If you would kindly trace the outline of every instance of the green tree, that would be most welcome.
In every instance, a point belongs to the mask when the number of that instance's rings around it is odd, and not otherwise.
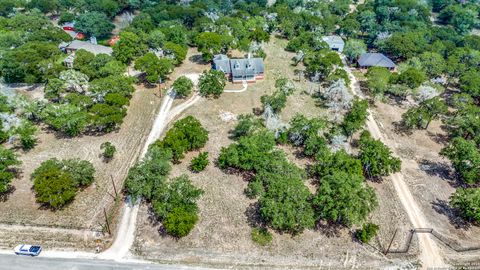
[[[28,121],[24,121],[20,126],[15,129],[14,133],[18,134],[22,148],[26,150],[32,149],[36,144],[37,140],[35,137],[35,133],[37,132],[37,128],[30,122]]]
[[[324,148],[323,151],[319,151],[315,157],[316,163],[312,167],[310,171],[317,179],[321,179],[326,176],[334,174],[336,172],[340,171],[348,173],[350,175],[362,175],[363,171],[362,164],[360,160],[352,156],[347,153],[343,149],[335,152],[331,152],[328,148]]]
[[[367,85],[370,91],[373,95],[382,95],[386,91],[389,86],[390,76],[391,78],[391,73],[388,69],[381,67],[370,67],[366,75],[367,79]]]
[[[368,215],[377,207],[378,203],[374,190],[365,183],[364,179],[361,175],[355,174],[351,175],[345,172],[337,171],[330,175],[323,177],[321,181],[317,192],[314,197],[312,202],[316,212],[320,219],[326,220],[330,222],[350,226],[354,224],[358,224],[365,220]]]
[[[176,207],[172,211],[168,213],[164,221],[163,220],[163,225],[167,233],[173,236],[180,238],[188,235],[194,227],[198,220],[198,214],[194,211],[189,211],[184,209],[180,207]]]
[[[173,55],[174,59],[174,64],[177,66],[181,64],[185,59],[188,51],[188,47],[184,45],[178,44],[171,42],[166,42],[163,47],[164,51],[169,54]]]
[[[435,52],[423,52],[419,57],[421,64],[428,76],[432,78],[435,77],[441,76],[446,69],[446,63],[443,57],[439,54]]]
[[[148,48],[145,44],[143,39],[133,32],[124,31],[120,33],[120,37],[119,41],[114,44],[113,49],[113,56],[118,60],[123,63],[128,64],[133,60],[138,57],[145,54]]]
[[[399,75],[397,79],[397,83],[405,84],[406,85],[411,88],[415,88],[419,87],[422,83],[426,81],[427,79],[425,72],[415,68],[408,68],[408,69],[404,71]]]
[[[208,165],[209,163],[208,156],[208,152],[202,152],[196,157],[192,159],[190,166],[192,170],[192,171],[197,172],[203,171]]]
[[[199,51],[202,52],[202,56],[205,61],[211,61],[214,55],[223,52],[228,49],[228,47],[232,40],[231,36],[226,35],[222,35],[212,32],[204,32],[199,34],[195,39],[195,42],[197,46]]]
[[[114,28],[113,24],[104,13],[93,11],[94,12],[89,12],[78,15],[76,19],[75,26],[76,30],[84,33],[90,36],[93,36],[99,38],[107,37],[111,32]]]
[[[46,13],[52,12],[58,9],[59,5],[58,1],[56,0],[33,0],[29,2],[28,3],[28,7],[31,9],[35,8],[40,10],[41,12]]]
[[[368,243],[377,233],[379,229],[379,226],[373,223],[366,223],[368,224],[364,224],[361,229],[359,229],[355,232],[355,236],[360,242],[364,243]]]
[[[199,82],[199,91],[202,96],[208,97],[212,96],[217,99],[223,92],[224,88],[226,84],[226,78],[223,72],[216,70],[211,70],[207,71],[204,71],[200,77]]]
[[[46,161],[32,173],[32,178],[34,185],[33,187],[36,194],[37,201],[40,203],[45,204],[55,209],[61,208],[73,200],[76,195],[76,184],[71,174],[60,167],[54,162]]]
[[[13,171],[14,167],[22,163],[17,159],[17,155],[11,150],[7,149],[0,145],[0,193],[3,193],[8,191],[11,182],[14,177],[14,175]]]
[[[87,113],[80,108],[76,106],[69,104],[48,104],[41,112],[41,117],[46,124],[50,125],[53,129],[61,132],[69,136],[76,136],[82,133],[85,129],[89,121],[89,117]]]
[[[353,62],[358,59],[358,58],[361,54],[365,53],[367,48],[365,44],[362,40],[353,39],[349,39],[345,44],[344,48],[343,53],[347,58],[350,62]]]
[[[100,149],[104,151],[103,152],[102,155],[105,160],[111,160],[116,152],[116,147],[110,142],[105,142],[101,144]]]
[[[363,166],[365,175],[370,178],[374,178],[383,176],[387,176],[392,173],[399,172],[401,168],[401,161],[399,158],[393,157],[390,149],[384,144],[379,140],[373,139],[367,131],[364,131],[361,136],[359,143],[360,145],[360,149],[359,158]]]
[[[472,185],[478,183],[480,180],[480,152],[477,147],[476,143],[473,141],[466,140],[460,137],[455,137],[457,138],[452,139],[448,145],[441,150],[440,154],[450,159],[451,162],[457,173],[466,184]]]
[[[247,115],[242,114],[237,117],[238,122],[234,129],[231,132],[232,136],[234,139],[238,139],[245,136],[249,136],[260,130],[263,126],[261,119],[255,117],[254,115],[250,114],[245,114]]]
[[[464,7],[461,5],[457,4],[455,5],[451,5],[442,10],[438,17],[442,22],[450,24],[454,27],[457,32],[461,34],[465,34],[469,32],[478,22],[478,10],[471,9],[468,7]]]
[[[438,97],[434,97],[434,98],[426,100],[420,103],[418,107],[411,108],[406,112],[402,116],[404,126],[409,129],[418,128],[427,129],[432,120],[438,119],[439,115],[445,115],[448,111],[446,104]]]
[[[267,188],[264,195],[259,200],[260,207],[259,211],[261,216],[273,229],[295,233],[300,233],[306,228],[312,228],[315,222],[313,209],[309,201],[311,195],[308,189],[300,179],[281,178],[270,183]]]
[[[342,125],[342,127],[346,135],[350,137],[355,132],[361,129],[365,125],[368,115],[368,101],[356,98],[353,102],[350,110],[345,116]]]
[[[480,188],[460,188],[450,197],[450,205],[455,208],[459,210],[462,217],[469,222],[478,223],[480,222]]]
[[[152,30],[154,31],[150,32],[147,38],[147,43],[150,48],[155,49],[160,49],[163,45],[165,42],[165,36],[161,30]]]
[[[459,81],[460,85],[460,89],[464,92],[476,98],[480,97],[480,72],[472,70],[470,70],[460,76],[460,80]]]
[[[146,73],[146,78],[149,83],[157,83],[161,79],[166,79],[167,75],[172,72],[173,68],[173,64],[172,64],[171,60],[164,58],[159,58],[153,53],[149,52],[135,61],[135,69],[142,71]]]
[[[304,59],[304,63],[306,67],[306,70],[311,77],[321,76],[319,78],[326,78],[334,71],[336,67],[340,67],[343,66],[340,58],[338,54],[329,50],[322,50],[320,51],[307,53]]]
[[[175,92],[177,97],[183,98],[188,96],[191,94],[193,87],[193,83],[190,79],[185,76],[180,76],[182,77],[177,78],[172,85],[173,88]]]

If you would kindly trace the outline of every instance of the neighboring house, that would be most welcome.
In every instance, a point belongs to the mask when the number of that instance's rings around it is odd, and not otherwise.
[[[75,22],[68,22],[62,25],[63,30],[68,31],[75,31]]]
[[[344,48],[345,44],[343,40],[340,36],[330,35],[331,36],[326,36],[322,37],[322,40],[326,42],[328,45],[330,49],[340,52],[342,52]]]
[[[250,82],[255,82],[256,80],[260,80],[264,78],[264,64],[262,58],[252,58],[234,59],[230,59],[225,55],[215,55],[213,60],[212,67],[213,69],[221,71],[225,74],[226,77],[234,83],[242,83],[243,81]]]
[[[90,43],[92,42],[88,42],[77,40],[75,40],[69,43],[62,42],[59,46],[60,49],[64,52],[70,54],[64,59],[64,63],[68,68],[72,68],[73,66],[74,61],[75,57],[75,52],[80,49],[83,49],[96,55],[99,54],[106,54],[111,55],[113,52],[112,48],[110,47],[94,44]]]
[[[113,51],[111,47],[103,46],[104,45],[93,44],[90,42],[82,41],[78,40],[74,40],[73,42],[67,43],[64,42],[59,45],[59,48],[66,53],[72,53],[76,51],[76,50],[83,49],[92,53],[96,55],[102,53],[110,55],[114,52]]]
[[[386,56],[380,53],[363,53],[358,60],[358,64],[360,68],[379,67],[384,67],[390,70],[394,70],[396,66],[394,62]]]

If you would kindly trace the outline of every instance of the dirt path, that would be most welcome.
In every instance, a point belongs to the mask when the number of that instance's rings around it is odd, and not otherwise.
[[[428,228],[429,226],[424,216],[412,195],[401,173],[395,173],[390,177],[402,204],[406,211],[410,221],[415,228]],[[435,242],[431,239],[430,235],[424,234],[418,234],[420,248],[421,250],[420,260],[422,261],[422,268],[425,269],[431,267],[444,267],[447,265],[444,262],[439,249]],[[384,137],[370,110],[366,125],[373,138],[378,139],[385,143],[389,148],[394,148],[394,143]],[[356,79],[346,62],[344,57],[342,57],[345,69],[349,75],[351,81],[350,86],[354,94],[362,98],[359,82]]]

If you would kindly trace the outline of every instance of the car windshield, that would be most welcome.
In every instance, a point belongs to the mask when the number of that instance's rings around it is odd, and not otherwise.
[[[40,247],[38,246],[32,246],[29,251],[35,253],[39,251]]]

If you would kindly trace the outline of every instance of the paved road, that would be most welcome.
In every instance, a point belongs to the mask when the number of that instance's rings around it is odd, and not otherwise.
[[[0,254],[0,270],[24,270],[28,269],[43,270],[174,270],[207,269],[205,268],[191,267],[175,265],[162,265],[146,263],[121,263],[112,261],[104,260],[78,259],[49,258],[41,257],[34,257],[10,255]]]

